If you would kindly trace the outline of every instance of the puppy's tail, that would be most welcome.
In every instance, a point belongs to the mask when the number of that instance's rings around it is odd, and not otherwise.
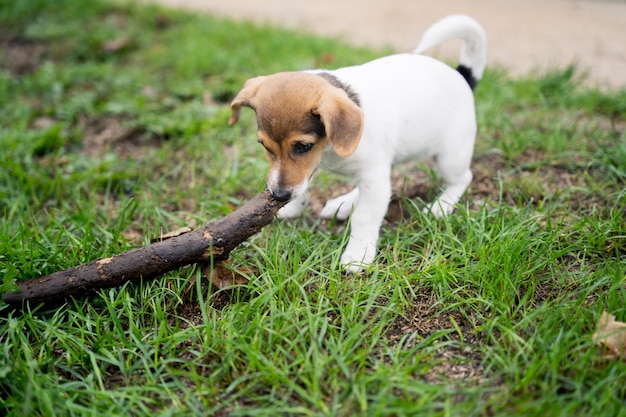
[[[446,41],[454,39],[460,39],[464,42],[461,50],[459,63],[457,70],[465,79],[473,90],[482,77],[487,61],[487,40],[486,35],[481,25],[471,17],[463,15],[450,15],[437,22],[425,32],[418,46],[414,52],[420,54],[426,50]]]

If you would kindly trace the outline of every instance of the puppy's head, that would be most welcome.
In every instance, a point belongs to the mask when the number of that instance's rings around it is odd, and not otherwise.
[[[309,181],[321,159],[325,148],[330,145],[339,157],[348,157],[356,150],[363,131],[363,113],[357,104],[349,98],[347,92],[333,85],[317,74],[294,72],[258,77],[248,80],[231,104],[232,114],[229,121],[231,126],[239,120],[241,106],[248,106],[256,111],[258,129],[257,134],[259,143],[264,147],[270,163],[270,170],[268,176],[268,188],[276,199],[285,201],[297,197],[305,192],[308,187]]]

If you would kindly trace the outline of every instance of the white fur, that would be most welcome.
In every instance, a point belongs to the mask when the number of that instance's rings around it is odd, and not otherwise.
[[[470,168],[476,131],[476,123],[473,92],[459,72],[445,64],[430,57],[415,53],[388,56],[360,65],[329,71],[358,94],[365,120],[364,131],[357,150],[348,158],[339,158],[330,146],[326,149],[321,166],[333,172],[351,176],[356,181],[356,188],[345,195],[329,200],[320,215],[325,218],[336,216],[343,220],[352,213],[350,239],[340,261],[349,271],[357,271],[372,263],[375,257],[379,231],[391,197],[390,175],[392,164],[412,159],[435,158],[435,168],[446,184],[443,194],[428,208],[434,215],[440,217],[450,213],[472,180]],[[427,31],[416,52],[420,52],[441,42],[458,36],[465,41],[460,63],[470,68],[477,80],[483,75],[486,59],[486,37],[480,25],[470,17],[455,15],[441,20]],[[279,212],[281,217],[292,217],[300,214],[306,203],[306,183],[294,193],[295,199]]]
[[[437,22],[433,25],[424,33],[418,46],[413,52],[420,54],[433,47],[439,44],[452,39],[463,39],[464,43],[462,47],[459,62],[461,64],[472,69],[474,75],[477,79],[481,79],[487,62],[487,39],[485,33],[479,23],[467,16],[463,15],[450,15]]]

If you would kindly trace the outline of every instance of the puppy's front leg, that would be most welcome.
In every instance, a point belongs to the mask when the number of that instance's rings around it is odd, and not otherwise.
[[[297,217],[301,215],[305,208],[308,203],[309,198],[308,193],[305,192],[291,201],[279,210],[276,216],[281,219],[289,219]]]
[[[321,211],[319,215],[322,218],[332,219],[334,216],[339,220],[346,220],[358,202],[359,196],[359,188],[355,187],[354,189],[347,193],[327,201],[327,202]]]
[[[341,257],[341,263],[349,272],[358,272],[372,263],[376,254],[379,231],[386,213],[391,195],[391,187],[389,175],[359,182],[359,198],[351,217],[351,234],[347,245]]]

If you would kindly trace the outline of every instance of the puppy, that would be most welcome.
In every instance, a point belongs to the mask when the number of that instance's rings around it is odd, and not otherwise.
[[[427,209],[438,218],[451,212],[472,180],[470,166],[477,127],[472,89],[482,76],[486,63],[487,45],[486,36],[481,26],[469,16],[453,15],[443,19],[427,30],[414,53],[390,55],[361,65],[332,70],[310,70],[261,76],[248,80],[231,103],[232,114],[229,120],[231,126],[239,120],[241,106],[248,106],[256,112],[258,127],[258,141],[264,148],[270,163],[267,181],[269,190],[278,201],[292,200],[278,212],[280,218],[290,218],[300,215],[308,202],[307,190],[312,176],[318,167],[352,177],[357,185],[352,191],[328,201],[319,216],[326,218],[347,219],[352,213],[350,238],[340,260],[348,271],[358,271],[372,263],[375,257],[380,228],[391,197],[391,170],[393,164],[412,159],[434,158],[436,170],[445,183],[444,193]],[[463,41],[459,64],[456,70],[439,61],[420,53],[440,43],[456,37]]]

